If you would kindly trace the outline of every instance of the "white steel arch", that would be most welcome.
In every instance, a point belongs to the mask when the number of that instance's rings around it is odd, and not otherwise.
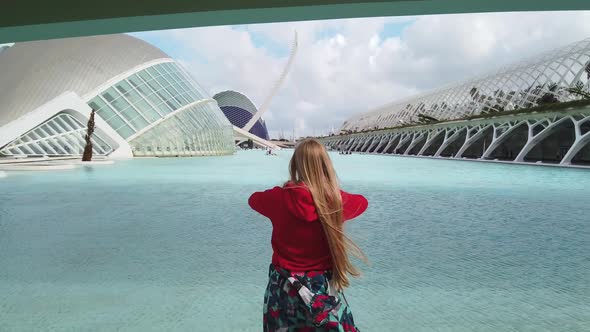
[[[281,75],[269,94],[261,105],[258,111],[242,129],[249,131],[268,109],[272,100],[278,91],[278,90],[283,83],[287,76],[293,63],[295,57],[298,49],[298,43],[297,30],[294,33],[294,39],[290,55]]]

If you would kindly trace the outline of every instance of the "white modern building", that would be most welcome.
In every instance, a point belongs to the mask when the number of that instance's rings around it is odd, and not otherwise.
[[[571,100],[578,97],[567,92],[567,88],[572,88],[579,84],[585,90],[589,90],[590,68],[590,38],[583,40],[512,64],[477,77],[450,84],[444,87],[402,100],[393,102],[350,118],[341,126],[344,131],[359,131],[394,127],[417,122],[422,114],[438,120],[452,120],[488,112],[501,112],[536,106],[546,101],[561,102]]]
[[[403,100],[394,102],[348,119],[343,125],[339,134],[321,139],[330,148],[346,151],[407,156],[541,164],[568,166],[590,167],[590,39],[586,39],[516,63],[481,76],[459,82]]]
[[[259,111],[250,99],[242,93],[231,90],[216,93],[213,97],[218,103],[219,106],[232,125],[243,129],[248,123]],[[248,131],[249,132],[265,140],[269,140],[269,136],[265,121],[260,117]]]
[[[94,154],[118,158],[127,158],[135,156],[188,156],[229,154],[234,153],[233,128],[216,103],[181,66],[161,50],[141,40],[125,34],[17,43],[0,53],[0,146],[0,156],[76,156],[82,154],[87,122],[92,109],[96,111],[96,130],[93,138]]]

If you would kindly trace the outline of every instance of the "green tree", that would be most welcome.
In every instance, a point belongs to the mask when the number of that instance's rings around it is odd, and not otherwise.
[[[574,87],[567,88],[566,91],[582,99],[590,99],[590,93],[584,89],[584,85],[582,81],[578,81]]]

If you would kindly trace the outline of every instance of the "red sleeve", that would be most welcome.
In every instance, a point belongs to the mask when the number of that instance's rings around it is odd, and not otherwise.
[[[368,201],[364,196],[356,194],[352,194],[342,191],[343,215],[343,221],[351,220],[362,214],[366,210],[368,206]]]
[[[277,203],[281,188],[282,187],[276,187],[260,192],[256,192],[251,195],[248,200],[248,203],[252,209],[265,216],[268,218],[271,218],[272,211],[277,208]]]

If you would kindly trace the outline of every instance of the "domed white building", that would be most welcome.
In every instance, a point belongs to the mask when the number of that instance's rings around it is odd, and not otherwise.
[[[224,114],[233,125],[239,128],[244,128],[248,123],[259,111],[249,98],[240,92],[229,90],[215,94],[213,97],[217,102]],[[265,121],[260,117],[248,131],[249,132],[265,140],[269,140],[269,136]]]
[[[0,53],[0,145],[0,156],[73,156],[82,154],[87,121],[92,109],[96,110],[94,142],[94,154],[113,157],[219,155],[230,154],[234,151],[232,126],[215,102],[178,63],[156,47],[129,35],[121,34],[18,43]]]

